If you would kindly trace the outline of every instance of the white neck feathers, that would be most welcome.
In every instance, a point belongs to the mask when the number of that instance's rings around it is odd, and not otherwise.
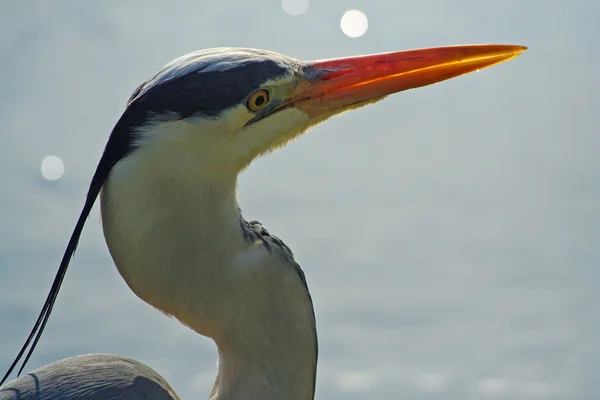
[[[311,300],[293,260],[268,238],[243,226],[236,199],[237,171],[224,170],[214,174],[205,173],[207,168],[218,168],[219,162],[211,159],[211,147],[197,141],[189,144],[183,135],[173,138],[163,137],[157,146],[152,140],[143,144],[115,166],[103,188],[101,199],[103,225],[106,241],[118,270],[132,290],[143,300],[167,314],[172,315],[197,332],[214,339],[219,349],[219,373],[211,399],[312,399],[316,361],[317,341]],[[173,135],[173,125],[165,132],[154,132],[153,135]]]

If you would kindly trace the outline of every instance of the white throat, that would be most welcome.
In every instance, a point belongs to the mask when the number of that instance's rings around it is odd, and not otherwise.
[[[202,132],[196,132],[192,144],[182,135],[159,141],[155,147],[152,141],[145,143],[115,166],[103,188],[101,198],[103,228],[107,244],[118,270],[129,286],[140,298],[161,311],[176,318],[197,332],[215,340],[220,354],[219,373],[210,399],[313,399],[317,341],[311,300],[291,255],[257,228],[244,223],[237,204],[236,191],[237,171],[222,171],[218,174],[207,173],[207,168],[215,168],[221,163],[211,161],[211,147],[200,144]],[[165,123],[165,135],[172,135],[179,122]],[[180,124],[181,129],[193,129],[191,124]]]

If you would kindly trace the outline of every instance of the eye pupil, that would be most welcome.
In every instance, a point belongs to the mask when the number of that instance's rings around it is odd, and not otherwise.
[[[256,106],[260,106],[264,104],[265,102],[265,97],[263,95],[259,95],[255,100],[255,104]]]

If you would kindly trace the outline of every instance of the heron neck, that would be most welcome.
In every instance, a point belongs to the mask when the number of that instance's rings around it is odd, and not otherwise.
[[[316,371],[316,339],[313,334],[307,330],[305,325],[304,329],[298,325],[294,328],[284,327],[266,333],[261,327],[260,332],[246,332],[227,338],[223,337],[216,339],[219,355],[219,371],[210,400],[277,400],[281,399],[292,400],[312,400],[314,396],[314,379]],[[247,330],[252,331],[253,327],[246,327]]]
[[[200,158],[176,141],[154,146],[150,142],[115,166],[102,194],[102,214],[105,237],[117,268],[131,289],[144,301],[167,314],[174,316],[191,329],[214,340],[220,356],[218,376],[211,396],[211,400],[309,400],[313,398],[317,355],[317,342],[312,303],[298,267],[287,248],[278,241],[244,223],[237,204],[236,189],[237,176],[207,164],[210,154]],[[160,140],[170,139],[159,135]]]

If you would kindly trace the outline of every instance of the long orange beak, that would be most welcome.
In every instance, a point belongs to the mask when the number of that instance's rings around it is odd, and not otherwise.
[[[414,50],[316,61],[303,63],[302,72],[305,79],[299,83],[290,102],[312,117],[328,112],[340,111],[347,107],[375,100],[390,94],[435,83],[485,68],[515,58],[528,48],[514,45],[464,45]]]

